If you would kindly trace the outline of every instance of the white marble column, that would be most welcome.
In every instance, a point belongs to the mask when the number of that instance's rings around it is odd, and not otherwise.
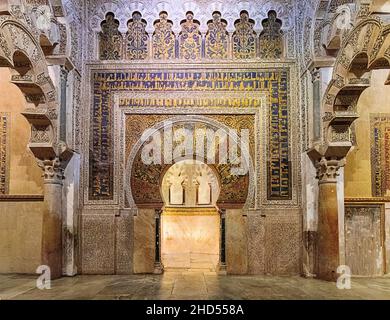
[[[62,219],[63,231],[63,246],[64,250],[63,259],[63,275],[69,276],[73,276],[77,274],[77,249],[76,245],[77,239],[79,204],[79,192],[80,170],[80,155],[75,154],[65,170],[65,177],[63,189],[63,215]]]
[[[46,207],[46,209],[43,214],[42,235],[42,265],[49,266],[52,280],[62,276],[62,197],[62,193],[64,172],[58,159],[53,160],[40,160],[38,163],[44,172],[44,200]]]

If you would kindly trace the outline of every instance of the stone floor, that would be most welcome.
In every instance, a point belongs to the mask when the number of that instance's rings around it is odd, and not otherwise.
[[[301,278],[297,276],[289,277],[261,276],[218,276],[214,272],[190,271],[171,271],[161,275],[98,276],[79,276],[71,278],[63,278],[52,282],[52,289],[43,291],[34,287],[37,277],[20,275],[0,275],[0,299],[21,299],[25,300],[38,299],[48,300],[53,299],[97,299],[101,300],[116,299],[136,299],[140,300],[161,299],[195,300],[210,299],[358,299],[390,299],[390,278],[357,278],[352,280],[352,290],[340,290],[336,288],[335,284],[318,280]]]
[[[219,254],[196,253],[192,252],[188,252],[184,253],[178,253],[162,254],[162,260],[165,270],[170,269],[181,269],[185,268],[192,269],[206,269],[210,271],[215,271],[218,263]]]

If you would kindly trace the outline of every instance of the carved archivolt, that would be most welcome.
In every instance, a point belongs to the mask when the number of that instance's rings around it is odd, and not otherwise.
[[[28,120],[31,125],[31,138],[29,144],[30,149],[39,161],[45,161],[55,159],[62,161],[63,152],[67,149],[58,143],[57,129],[58,125],[58,102],[57,91],[48,71],[45,54],[56,54],[52,50],[55,46],[53,45],[54,37],[58,39],[62,36],[53,34],[52,37],[48,37],[36,28],[29,15],[22,14],[21,6],[12,6],[11,16],[6,14],[0,16],[0,67],[8,67],[14,70],[13,74],[10,80],[14,84],[19,87],[26,98],[27,102],[36,106],[30,106],[22,112],[23,116]]]
[[[36,104],[37,108],[27,110],[23,113],[27,119],[33,126],[33,132],[31,144],[38,143],[47,143],[48,147],[55,139],[55,130],[51,129],[56,127],[56,121],[52,121],[47,114],[56,110],[57,102],[56,90],[47,70],[46,59],[38,41],[25,26],[21,23],[8,16],[2,16],[0,22],[0,62],[2,66],[8,66],[19,72],[12,77],[11,81],[20,88],[25,95],[28,102],[32,102]],[[37,141],[38,137],[42,137],[43,141]],[[33,150],[34,154],[38,157],[41,156]]]
[[[255,181],[254,177],[255,173],[253,160],[251,155],[244,145],[241,144],[241,138],[237,135],[232,134],[227,126],[213,119],[211,119],[205,116],[188,115],[186,116],[178,116],[168,119],[173,126],[182,125],[197,124],[217,130],[220,129],[227,133],[227,134],[234,142],[243,147],[241,151],[243,156],[243,160],[248,169],[249,182],[245,179],[244,183],[246,190],[243,191],[243,202],[245,202],[244,208],[248,208],[251,204],[255,195]],[[131,182],[133,176],[137,177],[139,175],[140,180],[156,179],[155,180],[155,185],[160,186],[159,179],[161,173],[164,169],[161,165],[145,166],[141,163],[140,154],[141,149],[145,142],[143,139],[139,139],[135,144],[132,144],[133,148],[127,158],[125,173],[125,190],[127,201],[131,208],[137,204],[136,191],[134,194],[134,186]],[[154,125],[151,129],[146,141],[155,133],[164,129],[166,123],[163,121]],[[220,174],[222,179],[223,174],[222,173],[226,168],[230,169],[229,165],[225,165],[218,164],[216,169]],[[162,198],[158,186],[155,193],[158,199]],[[221,193],[223,199],[224,188],[222,185]],[[229,171],[229,179],[233,179]],[[149,178],[145,179],[145,176],[149,176]],[[163,202],[161,199],[157,202]],[[149,193],[146,197],[150,197]],[[228,194],[225,198],[229,198]]]
[[[324,127],[328,128],[325,142],[336,142],[335,137],[335,132],[347,132],[353,122],[358,117],[354,106],[363,91],[370,86],[369,72],[374,69],[390,69],[390,26],[385,26],[377,17],[369,16],[358,23],[345,38],[336,59],[333,73],[333,77],[328,86],[324,99],[324,112],[332,113],[333,117],[324,120]],[[390,84],[390,74],[389,77],[385,84]],[[345,133],[340,143],[346,137],[347,133]]]

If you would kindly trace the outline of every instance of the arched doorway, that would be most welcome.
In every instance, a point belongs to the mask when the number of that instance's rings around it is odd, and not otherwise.
[[[215,271],[219,262],[220,242],[220,216],[216,204],[220,191],[220,185],[216,174],[209,166],[200,161],[194,160],[183,160],[170,167],[165,174],[161,183],[161,190],[164,202],[164,206],[161,219],[161,257],[165,270],[176,269],[191,269]]]
[[[219,254],[218,273],[244,273],[245,261],[236,264],[235,257],[246,250],[245,218],[243,214],[254,201],[255,181],[255,173],[249,146],[228,126],[214,119],[210,116],[197,115],[166,117],[164,121],[158,122],[139,135],[140,139],[135,142],[129,150],[125,174],[125,204],[136,213],[134,220],[134,243],[133,266],[134,273],[160,273],[167,269],[166,265],[162,263],[162,234],[162,215],[166,207],[169,191],[163,192],[161,187],[165,176],[171,167],[185,160],[197,160],[204,166],[212,170],[217,178],[219,189],[218,196],[212,197],[211,205],[207,202],[204,206],[218,218],[220,227],[217,232],[220,252]],[[173,153],[178,144],[183,143],[183,136],[193,144],[192,152]],[[209,146],[207,139],[202,148],[204,153],[197,147],[199,142],[206,138],[205,134],[209,129],[212,134]],[[165,163],[166,147],[175,146],[168,153],[172,155],[171,162]],[[227,164],[219,160],[223,157],[222,149],[228,156]],[[154,155],[160,154],[162,163],[154,163]],[[228,249],[228,244],[233,243],[231,239],[239,245]],[[174,198],[173,204],[179,203],[183,196]],[[197,210],[203,206],[199,202],[192,210]],[[170,210],[172,215],[178,215],[172,211],[179,210],[171,206]],[[226,150],[222,148],[223,141],[228,142]],[[172,140],[166,143],[165,138],[166,133]],[[244,266],[236,272],[235,266]],[[191,209],[181,205],[187,212]],[[203,136],[196,134],[203,131]],[[236,144],[236,149],[229,149]],[[186,268],[185,264],[177,267]],[[210,163],[209,159],[216,159]],[[238,157],[233,156],[237,152]],[[239,170],[243,168],[248,170]]]

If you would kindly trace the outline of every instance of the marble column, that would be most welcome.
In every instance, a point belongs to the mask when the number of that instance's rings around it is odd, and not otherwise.
[[[219,258],[219,262],[217,268],[218,275],[219,274],[225,274],[227,273],[226,262],[226,211],[227,210],[223,209],[219,211],[220,217],[220,242],[219,251],[220,249]]]
[[[61,66],[60,73],[60,80],[61,78],[60,85],[61,92],[60,101],[60,140],[66,142],[67,128],[67,89],[68,75],[69,71],[63,66]]]
[[[77,242],[78,227],[79,205],[79,192],[80,170],[80,155],[75,153],[64,172],[65,173],[65,177],[63,181],[63,201],[62,205],[63,211],[62,217],[63,235],[63,275],[69,276],[73,276],[77,274],[78,257]]]
[[[40,160],[38,164],[44,172],[43,174],[44,180],[44,198],[46,209],[43,216],[42,235],[42,265],[47,265],[50,269],[51,275],[51,279],[55,279],[62,276],[62,192],[64,172],[61,163],[58,159],[53,160]]]
[[[344,165],[344,160],[322,157],[316,164],[317,172],[317,177],[319,180],[319,194],[318,217],[318,230],[317,253],[317,270],[316,275],[318,279],[330,281],[334,281],[338,279],[337,269],[340,264],[339,241],[339,225],[338,221],[339,209],[337,189],[337,179],[339,168]]]
[[[320,84],[320,69],[318,68],[314,68],[311,73],[312,77],[313,97],[313,117],[312,121],[313,125],[313,140],[316,141],[321,137],[321,96],[320,91],[321,87]]]
[[[159,274],[163,273],[163,265],[161,259],[161,244],[162,240],[161,233],[161,220],[162,210],[155,210],[155,259],[154,270],[154,274]]]

